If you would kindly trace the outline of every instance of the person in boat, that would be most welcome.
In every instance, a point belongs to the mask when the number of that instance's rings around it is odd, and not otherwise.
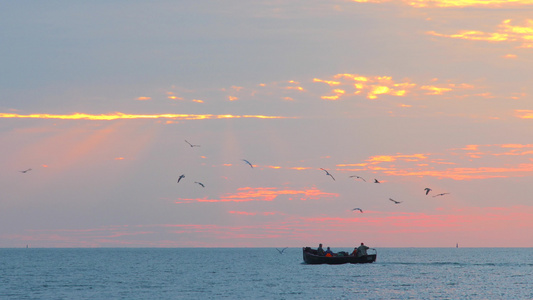
[[[334,254],[330,248],[331,247],[327,247],[327,250],[325,252],[325,256],[326,256],[330,257],[334,255]]]
[[[350,255],[353,256],[357,256],[357,247],[355,247],[353,251]]]
[[[325,255],[324,251],[322,247],[322,244],[319,244],[319,247],[317,249],[317,254],[321,256],[324,256]]]
[[[369,249],[370,248],[365,245],[363,244],[365,243],[361,243],[361,244],[357,249],[357,256],[360,257],[367,256],[367,249]]]

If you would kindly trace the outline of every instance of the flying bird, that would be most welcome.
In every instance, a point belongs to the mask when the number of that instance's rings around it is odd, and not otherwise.
[[[277,247],[276,249],[280,254],[284,254],[282,253],[289,247],[287,247],[283,248],[282,250],[279,250]]]
[[[181,175],[180,175],[177,181],[177,183],[179,183],[181,179],[185,178],[185,175],[183,174]]]
[[[446,195],[451,193],[441,193],[436,195],[432,196],[435,197]]]
[[[26,173],[32,170],[30,167],[29,169],[27,169],[19,172],[23,173]]]
[[[365,179],[361,177],[356,175],[351,175],[353,176],[349,176],[349,178],[357,178],[362,180],[366,182],[366,180]]]
[[[253,165],[247,160],[245,159],[241,159],[248,164],[248,166],[249,164],[252,169],[253,167]]]
[[[324,171],[325,171],[327,176],[329,176],[334,180],[336,179],[325,169],[321,168],[320,169]]]
[[[194,182],[197,184],[204,188],[205,188],[205,185],[203,183],[199,182]]]
[[[196,145],[192,144],[186,140],[185,141],[186,143],[190,145],[190,147],[200,147],[200,145]]]
[[[428,193],[433,189],[429,188],[428,188],[423,189],[427,192],[424,194],[428,195]]]
[[[393,202],[395,203],[393,204],[399,204],[403,202],[401,201],[397,201],[391,198],[388,199]]]
[[[374,179],[374,183],[382,183],[376,179]]]
[[[363,212],[364,211],[360,208],[356,208],[352,209],[352,211],[356,211],[357,210],[361,212],[362,214]]]

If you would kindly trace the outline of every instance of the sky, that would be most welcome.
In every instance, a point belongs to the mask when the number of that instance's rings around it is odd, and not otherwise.
[[[334,248],[365,244],[376,247],[533,247],[533,84],[533,0],[488,1],[484,0],[362,0],[156,1],[97,1],[13,1],[4,3],[0,12],[0,63],[2,70],[0,77],[0,247],[230,247],[315,247],[320,243]]]

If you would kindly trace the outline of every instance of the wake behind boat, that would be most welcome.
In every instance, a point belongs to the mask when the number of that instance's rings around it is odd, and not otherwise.
[[[344,264],[349,263],[353,264],[366,263],[370,263],[375,262],[377,257],[377,253],[376,249],[371,248],[371,253],[364,256],[357,256],[351,255],[345,252],[339,252],[332,256],[326,256],[318,255],[317,250],[309,247],[303,247],[303,259],[305,263],[310,264]]]

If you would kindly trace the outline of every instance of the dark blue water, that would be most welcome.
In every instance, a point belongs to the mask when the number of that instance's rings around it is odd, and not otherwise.
[[[392,248],[378,249],[378,259],[374,264],[346,265],[303,265],[301,248],[288,248],[282,255],[274,248],[229,248],[165,249],[158,248],[142,249],[115,248],[101,249],[0,249],[0,299],[533,299],[533,248]]]

